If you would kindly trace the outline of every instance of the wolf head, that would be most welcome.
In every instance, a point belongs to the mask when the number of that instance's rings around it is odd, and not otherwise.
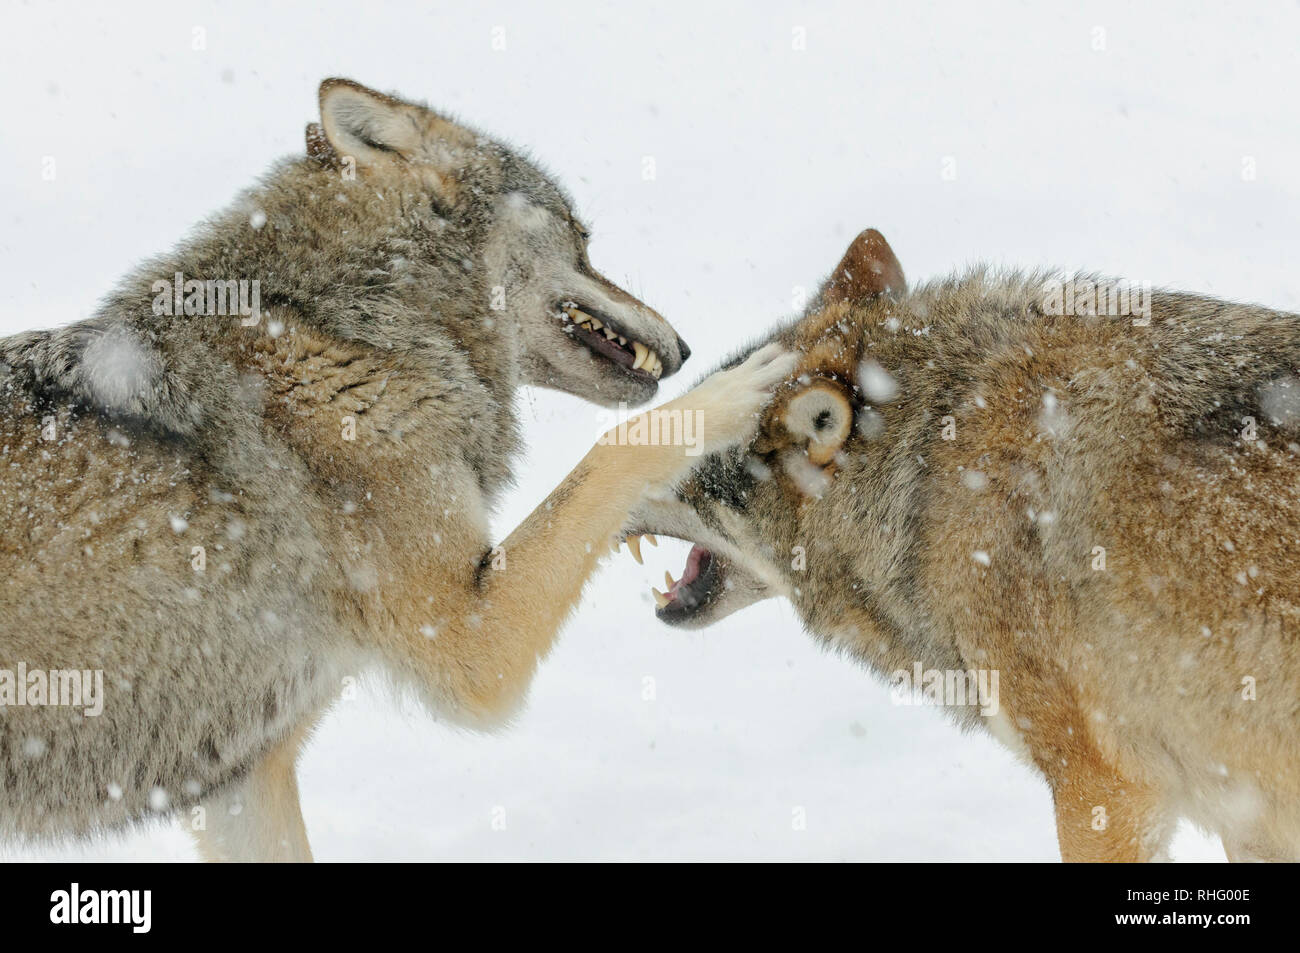
[[[477,313],[499,338],[501,349],[515,351],[523,382],[561,390],[607,405],[642,402],[655,394],[660,379],[677,371],[689,354],[686,344],[658,313],[598,273],[587,258],[590,230],[576,215],[567,196],[541,169],[514,151],[423,106],[380,93],[345,79],[328,79],[320,87],[321,123],[308,126],[308,154],[322,164],[383,195],[402,196],[402,218],[420,218],[423,231],[445,239],[438,250],[443,256],[447,247],[469,249],[467,259],[440,263],[442,270],[473,270]],[[407,222],[393,222],[395,232],[407,227]]]
[[[864,566],[864,556],[887,564],[898,548],[862,538],[890,520],[872,508],[897,504],[897,495],[874,485],[870,457],[881,452],[881,409],[895,398],[893,379],[873,360],[864,328],[887,323],[890,310],[906,290],[902,268],[880,233],[869,229],[858,236],[802,317],[768,336],[802,354],[798,368],[778,390],[751,445],[708,457],[672,495],[646,500],[632,515],[625,534],[638,554],[640,534],[666,535],[693,543],[682,578],[671,583],[667,594],[654,591],[659,619],[678,627],[703,627],[747,605],[772,596],[789,597],[811,625],[816,616],[832,617],[850,607],[838,604],[862,585],[861,579],[888,577],[888,566]]]

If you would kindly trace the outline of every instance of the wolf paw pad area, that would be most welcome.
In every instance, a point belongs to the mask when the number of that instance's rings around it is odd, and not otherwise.
[[[12,117],[0,130],[5,173],[0,333],[0,850],[19,930],[171,938],[237,901],[250,917],[327,897],[338,881],[314,866],[287,883],[267,863],[381,864],[350,888],[355,911],[414,905],[420,888],[396,863],[767,864],[847,862],[896,865],[873,901],[904,917],[948,885],[1003,926],[1094,933],[1249,930],[1282,921],[1278,865],[1300,860],[1300,297],[1295,275],[1300,127],[1282,121],[1300,77],[1298,8],[1100,2],[1057,8],[942,2],[922,10],[871,2],[614,5],[581,2],[279,6],[135,0],[112,10],[57,0],[10,8],[0,64]],[[336,937],[352,916],[341,908],[318,927]],[[999,865],[975,878],[930,864]]]

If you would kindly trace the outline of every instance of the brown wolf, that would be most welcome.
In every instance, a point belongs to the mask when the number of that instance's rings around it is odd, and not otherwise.
[[[515,707],[594,568],[643,490],[668,487],[690,468],[690,446],[599,443],[550,497],[497,548],[487,536],[487,512],[511,479],[510,460],[520,443],[513,396],[522,383],[562,389],[604,404],[646,401],[688,352],[661,316],[595,272],[587,259],[587,230],[551,179],[508,148],[422,107],[337,79],[320,86],[321,125],[309,128],[307,156],[289,160],[179,248],[130,275],[87,322],[0,340],[0,831],[29,836],[84,834],[179,810],[211,859],[311,859],[293,777],[297,747],[348,676],[378,666],[457,722],[492,726]],[[766,393],[793,360],[770,351],[667,405],[672,414],[694,413],[703,450],[750,436]]]
[[[685,573],[658,599],[663,622],[700,627],[759,599],[784,595],[820,641],[849,653],[875,672],[905,686],[913,670],[996,677],[993,705],[950,708],[961,724],[986,726],[1037,766],[1053,793],[1061,853],[1066,860],[1135,860],[1161,857],[1178,816],[1220,834],[1231,858],[1300,858],[1300,443],[1300,316],[1175,292],[1149,292],[1144,313],[1109,313],[1116,282],[1075,280],[1107,294],[1082,294],[1062,309],[1062,282],[1050,276],[977,272],[907,290],[898,261],[878,232],[860,234],[806,315],[768,336],[800,353],[799,366],[774,397],[753,444],[711,456],[671,497],[641,504],[626,529],[629,539],[648,531],[694,542]]]

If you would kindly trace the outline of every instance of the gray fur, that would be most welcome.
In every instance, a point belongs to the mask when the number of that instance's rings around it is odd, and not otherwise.
[[[431,552],[445,554],[456,585],[471,588],[487,553],[486,510],[508,485],[521,433],[512,402],[522,384],[556,387],[605,403],[644,401],[656,387],[603,364],[567,338],[553,309],[566,273],[616,303],[621,321],[661,355],[666,375],[679,368],[685,350],[663,318],[595,273],[569,200],[543,171],[511,149],[425,109],[339,81],[326,82],[352,96],[332,119],[362,125],[379,114],[397,117],[365,136],[416,128],[416,152],[350,157],[337,148],[349,132],[309,132],[311,155],[281,161],[253,188],[170,252],[138,267],[80,324],[0,340],[0,669],[103,669],[106,699],[97,718],[63,706],[0,709],[0,831],[37,836],[92,832],[190,807],[236,784],[267,751],[326,707],[347,677],[394,660],[372,633],[392,526],[426,533]],[[179,272],[189,280],[259,280],[262,318],[249,328],[232,317],[157,314],[153,284]],[[459,703],[453,689],[424,692],[427,703],[455,717]],[[340,422],[351,416],[361,434],[354,446],[340,440]],[[206,569],[194,569],[192,547],[205,547]],[[401,505],[412,515],[393,519],[382,507]],[[505,288],[505,308],[494,308],[494,287]]]

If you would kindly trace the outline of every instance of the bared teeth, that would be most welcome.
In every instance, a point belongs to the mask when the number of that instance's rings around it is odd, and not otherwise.
[[[666,595],[660,592],[656,589],[652,587],[651,592],[658,608],[663,608],[670,604],[672,600]]]
[[[625,337],[618,334],[600,320],[571,304],[565,304],[560,308],[574,324],[589,330],[602,332],[608,341],[616,341],[623,347],[632,349],[634,356],[633,369],[640,369],[657,379],[662,375],[663,369],[662,361],[654,351],[638,341],[630,341]]]
[[[656,378],[662,374],[662,364],[656,352],[636,340],[632,344],[635,356],[633,369],[640,369]]]
[[[665,581],[668,588],[670,591],[676,584],[676,582],[668,571],[665,571]]]
[[[658,543],[657,539],[654,535],[646,533],[648,534],[644,534],[644,538],[653,546],[657,547]]]
[[[598,330],[603,327],[602,323],[597,319],[574,306],[565,306],[563,309],[573,323],[586,327]]]
[[[628,536],[626,541],[628,545],[630,553],[638,564],[643,564],[641,549],[641,535]]]

